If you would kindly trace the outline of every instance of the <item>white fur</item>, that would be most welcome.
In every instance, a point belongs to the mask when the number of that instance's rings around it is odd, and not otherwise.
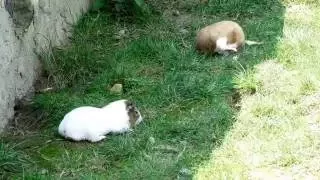
[[[71,139],[75,141],[87,140],[91,142],[97,142],[102,140],[106,138],[105,134],[112,133],[122,133],[128,131],[133,131],[130,127],[129,117],[126,108],[125,100],[119,100],[111,103],[107,105],[102,108],[98,108],[89,106],[85,106],[74,109],[65,115],[59,126],[58,130],[59,134],[66,138]],[[142,119],[140,112],[138,111],[140,118],[136,122],[136,124],[141,123]]]
[[[227,37],[221,37],[217,39],[216,42],[216,47],[215,52],[217,52],[221,54],[224,54],[224,51],[229,50],[233,50],[231,51],[237,52],[236,45],[237,44],[227,44]]]

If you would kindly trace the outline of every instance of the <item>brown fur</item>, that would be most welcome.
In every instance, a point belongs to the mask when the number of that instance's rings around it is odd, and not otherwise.
[[[204,53],[214,53],[216,48],[216,42],[218,38],[223,37],[227,37],[228,41],[228,45],[229,44],[237,43],[237,49],[241,47],[245,44],[245,36],[243,31],[240,25],[235,22],[231,21],[221,21],[214,24],[207,26],[203,28],[197,33],[196,42],[196,49],[201,52]]]
[[[131,129],[132,128],[134,127],[136,122],[140,116],[138,112],[137,111],[136,105],[133,103],[135,102],[129,101],[124,102],[126,103],[126,109],[128,112],[129,120]]]

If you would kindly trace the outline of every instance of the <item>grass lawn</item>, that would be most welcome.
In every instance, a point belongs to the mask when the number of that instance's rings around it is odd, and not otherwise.
[[[46,54],[44,60],[49,80],[58,90],[40,94],[33,99],[32,108],[37,115],[35,127],[29,127],[32,121],[21,122],[20,128],[3,136],[0,148],[0,177],[15,179],[186,179],[227,179],[231,178],[254,179],[273,177],[308,175],[319,177],[319,147],[319,106],[320,70],[317,58],[320,54],[317,50],[320,30],[320,12],[311,1],[294,4],[277,0],[248,0],[218,1],[212,0],[207,4],[201,4],[197,1],[148,1],[153,10],[152,16],[142,21],[117,19],[104,12],[90,12],[83,17],[75,28],[73,36],[69,45]],[[121,98],[129,98],[135,100],[145,120],[132,134],[111,135],[101,143],[93,144],[85,142],[77,143],[64,140],[57,133],[57,128],[65,113],[76,107],[83,105],[101,106],[109,102]],[[243,51],[235,56],[206,56],[198,54],[194,49],[194,39],[197,30],[218,20],[235,20],[242,25],[249,40],[263,41],[264,45],[254,46],[246,46]],[[124,91],[122,95],[113,94],[109,90],[114,83],[123,83]]]

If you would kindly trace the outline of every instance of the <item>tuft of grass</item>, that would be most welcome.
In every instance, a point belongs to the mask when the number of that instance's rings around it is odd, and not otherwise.
[[[235,87],[241,94],[253,94],[257,91],[259,87],[259,83],[255,76],[254,75],[254,71],[240,71],[234,79]]]
[[[14,147],[5,143],[1,142],[0,145],[0,175],[1,179],[5,179],[9,177],[11,175],[15,173],[20,173],[26,170],[26,168],[30,166],[31,164],[30,160],[25,156],[24,156],[22,152],[16,151]]]

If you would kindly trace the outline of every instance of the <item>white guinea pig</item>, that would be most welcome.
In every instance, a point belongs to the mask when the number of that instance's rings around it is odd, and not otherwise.
[[[59,134],[68,139],[71,139],[75,141],[87,140],[91,142],[97,142],[102,140],[106,138],[106,134],[111,133],[121,133],[131,131],[134,126],[138,124],[142,121],[141,115],[136,106],[132,101],[124,100],[119,100],[112,102],[102,108],[98,108],[89,106],[85,106],[74,109],[65,115],[59,126],[58,130]]]

